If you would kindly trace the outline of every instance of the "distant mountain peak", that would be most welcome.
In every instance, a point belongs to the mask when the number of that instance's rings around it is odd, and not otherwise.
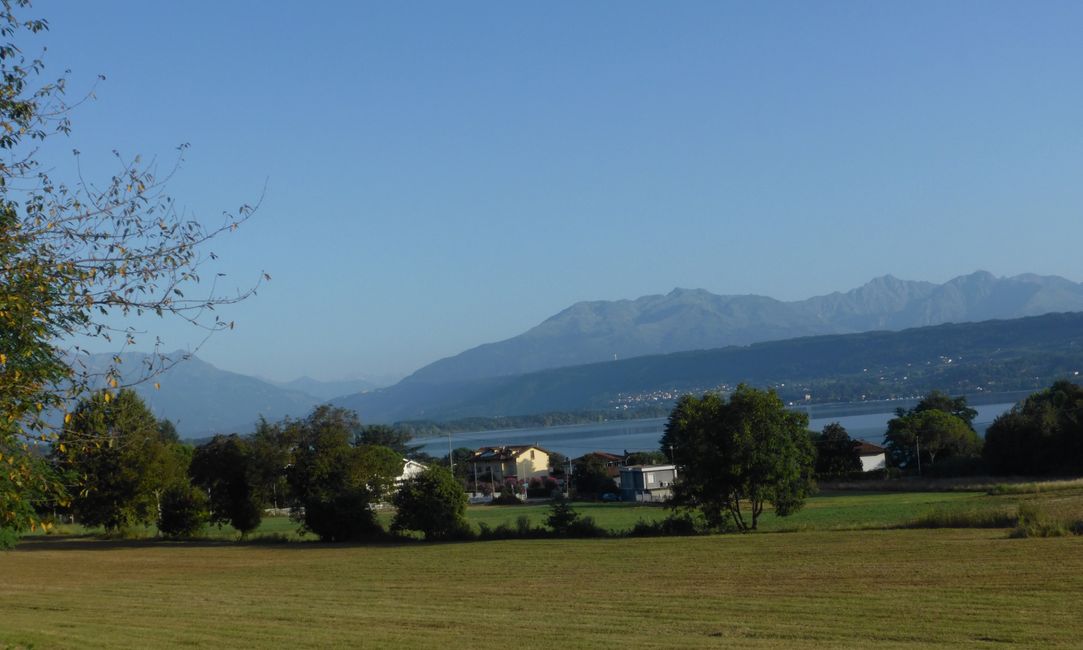
[[[852,333],[873,330],[894,330],[946,323],[1038,315],[1058,311],[1083,311],[1083,285],[1059,278],[998,278],[988,271],[979,270],[941,284],[901,279],[891,274],[881,275],[854,289],[787,303],[761,295],[717,295],[705,290],[676,287],[666,295],[648,295],[632,300],[578,302],[517,337],[473,348],[420,369],[404,381],[430,383],[471,380],[519,374],[551,368],[646,355],[738,345],[803,336]]]

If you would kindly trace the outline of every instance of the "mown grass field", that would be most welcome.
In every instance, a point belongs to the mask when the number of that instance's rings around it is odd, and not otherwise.
[[[968,493],[819,496],[795,518],[764,517],[765,526],[799,531],[699,537],[579,540],[546,539],[467,543],[334,546],[308,542],[267,545],[239,545],[223,540],[189,543],[50,537],[29,539],[13,552],[0,554],[0,647],[443,647],[447,648],[548,647],[724,648],[859,647],[913,648],[940,645],[993,648],[1008,643],[1032,647],[1079,647],[1083,634],[1083,537],[1010,539],[1005,529],[867,529],[875,524],[900,525],[931,509],[1012,508],[1022,500],[1038,500],[1047,511],[1075,517],[1083,503],[1083,489],[996,496]],[[665,510],[601,505],[579,509],[600,521],[625,522]],[[544,517],[545,507],[507,508],[511,522],[520,515]],[[500,508],[471,509],[475,521]],[[292,526],[286,519],[267,524]]]

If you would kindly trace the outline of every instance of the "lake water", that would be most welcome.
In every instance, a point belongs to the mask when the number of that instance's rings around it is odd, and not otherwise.
[[[651,419],[612,421],[608,422],[538,428],[456,433],[451,436],[451,446],[475,449],[484,446],[537,444],[549,450],[559,452],[573,458],[597,450],[620,454],[625,451],[657,450],[666,420],[664,417]],[[834,405],[831,417],[819,417],[815,406],[810,408],[810,430],[819,431],[830,422],[838,422],[846,428],[850,436],[878,444],[882,443],[888,421],[895,416],[894,410],[846,415]],[[972,406],[978,413],[974,421],[975,429],[982,435],[995,418],[1012,407],[1012,402]],[[421,450],[437,457],[448,454],[448,437],[425,438]],[[914,403],[898,403],[906,409]]]

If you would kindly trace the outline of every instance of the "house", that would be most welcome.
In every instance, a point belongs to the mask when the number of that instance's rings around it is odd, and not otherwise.
[[[677,469],[675,465],[640,465],[628,466],[620,468],[620,481],[621,497],[623,501],[656,502],[666,501],[672,494],[672,488],[677,476]]]
[[[402,471],[400,475],[396,480],[396,484],[399,484],[418,475],[428,467],[423,464],[410,459],[404,458],[403,461],[404,463]]]
[[[509,446],[483,447],[474,452],[467,461],[475,468],[478,480],[486,480],[490,478],[494,482],[502,482],[511,477],[523,482],[535,477],[545,477],[549,476],[550,452],[536,445],[511,445]]]
[[[862,465],[862,472],[878,470],[886,469],[886,448],[862,440],[858,440],[855,445]]]

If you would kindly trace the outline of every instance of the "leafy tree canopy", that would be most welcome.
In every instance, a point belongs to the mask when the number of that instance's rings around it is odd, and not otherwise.
[[[837,422],[827,424],[820,434],[813,437],[816,444],[816,474],[821,477],[832,476],[841,476],[861,470],[862,466],[858,450],[858,443],[850,437],[845,428]]]
[[[420,445],[410,445],[413,436],[409,431],[385,425],[364,425],[356,436],[355,444],[359,446],[380,446],[392,449],[401,457],[413,458],[417,454],[421,447]]]
[[[180,464],[184,457],[160,437],[157,420],[134,391],[122,388],[114,398],[110,392],[102,391],[82,400],[75,409],[54,447],[55,462],[68,480],[74,512],[82,523],[113,530],[154,521],[158,516],[158,500],[165,489],[180,480],[185,469]]]
[[[969,406],[965,395],[953,398],[949,395],[938,390],[934,390],[925,395],[922,399],[910,412],[915,413],[932,410],[937,410],[952,414],[965,422],[967,426],[973,429],[973,420],[977,415],[977,411]],[[901,409],[895,412],[899,415],[906,415]]]
[[[422,532],[427,540],[451,539],[469,535],[469,526],[465,518],[467,496],[458,480],[445,467],[431,466],[418,475],[404,482],[394,496],[393,503],[396,509],[396,514],[392,524],[392,530],[397,532],[413,530]]]
[[[1027,399],[996,419],[986,432],[983,454],[992,471],[1003,474],[1036,475],[1058,474],[1083,475],[1083,387],[1062,379],[1049,388],[1031,395]]]
[[[680,399],[670,415],[660,445],[664,449],[673,449],[674,460],[681,470],[672,502],[676,505],[699,508],[710,524],[721,527],[729,517],[739,530],[755,530],[766,503],[773,504],[776,515],[785,516],[799,510],[814,486],[811,479],[815,454],[807,429],[807,414],[787,410],[775,392],[758,390],[742,384],[727,399],[717,394],[706,394],[698,398],[688,394]]]
[[[209,496],[210,520],[214,523],[231,525],[244,536],[259,526],[261,519],[261,510],[255,482],[257,478],[251,448],[247,441],[234,433],[228,436],[217,435],[210,441],[196,448],[188,472],[193,484],[205,490]]]
[[[352,444],[361,428],[355,412],[322,404],[303,420],[286,422],[283,426],[293,430],[296,446],[287,476],[295,507],[294,514],[306,529],[312,531],[325,541],[341,541],[354,540],[382,531],[370,507],[386,495],[389,483],[392,458],[397,466],[395,478],[402,472],[402,457],[387,448],[371,446],[357,447]]]
[[[960,417],[939,409],[928,409],[899,416],[889,421],[885,441],[891,463],[900,468],[920,467],[921,463],[934,464],[938,458],[962,456],[975,456],[980,452],[982,442],[976,432]]]

